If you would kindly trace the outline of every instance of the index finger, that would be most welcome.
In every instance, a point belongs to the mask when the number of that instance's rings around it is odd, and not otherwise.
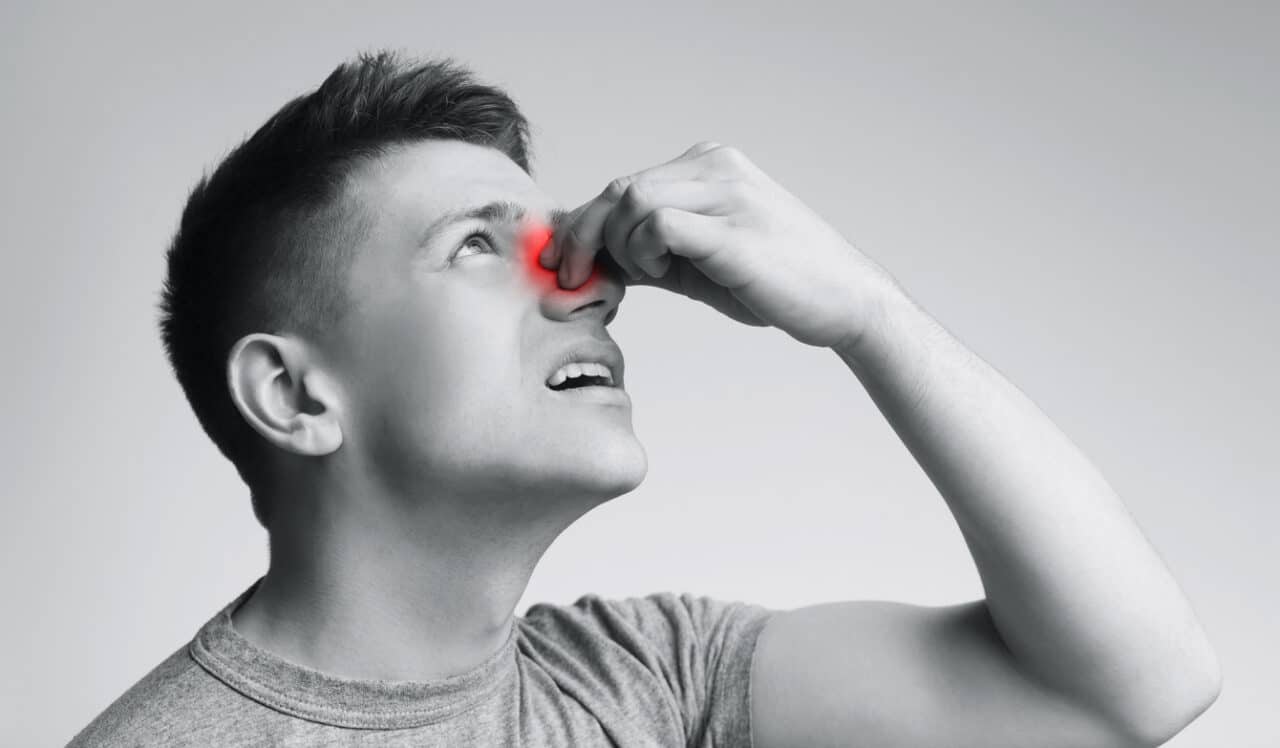
[[[552,241],[556,243],[559,260],[558,278],[561,285],[567,288],[567,283],[577,277],[586,277],[580,268],[590,269],[597,251],[603,247],[603,228],[607,218],[616,203],[607,188],[603,193],[572,212]],[[637,269],[619,263],[623,270],[633,277],[637,274]]]
[[[549,251],[553,260],[559,260],[559,279],[562,286],[575,278],[586,278],[597,251],[604,247],[604,228],[610,214],[632,184],[642,179],[669,180],[696,178],[702,174],[704,166],[695,159],[720,145],[709,140],[695,145],[672,160],[627,176],[614,179],[599,195],[573,211],[552,240],[554,246]],[[644,275],[625,258],[615,258],[623,269],[635,276]]]

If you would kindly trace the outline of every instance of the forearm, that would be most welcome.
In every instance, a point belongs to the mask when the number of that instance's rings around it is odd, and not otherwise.
[[[1013,657],[1031,676],[1088,706],[1157,727],[1195,716],[1217,693],[1217,662],[1187,599],[1111,487],[1091,462],[1020,390],[963,345],[896,287],[879,307],[884,315],[853,345],[837,349],[944,498],[957,521],[980,573],[991,617]]]

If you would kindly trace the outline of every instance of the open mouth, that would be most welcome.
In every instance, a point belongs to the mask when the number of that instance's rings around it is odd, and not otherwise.
[[[585,400],[590,402],[623,404],[629,402],[625,387],[625,366],[621,352],[616,345],[601,338],[591,337],[565,347],[559,354],[547,362],[549,372],[543,385],[553,392],[561,393],[559,397]]]
[[[550,391],[562,393],[563,398],[592,403],[625,407],[630,407],[630,398],[620,381],[615,379],[615,371],[621,376],[621,362],[578,361],[561,366],[546,381],[545,385]]]
[[[600,376],[596,376],[585,375],[579,377],[567,379],[557,385],[547,385],[552,391],[559,391],[577,389],[588,387],[608,387],[610,388],[614,386],[608,378]]]
[[[546,381],[547,387],[554,391],[561,391],[594,387],[612,388],[616,386],[612,368],[604,363],[596,362],[573,362],[565,365],[556,370]]]
[[[584,361],[564,365],[547,379],[547,387],[561,393],[565,389],[580,389],[586,387],[613,387],[613,371],[606,365],[591,361]]]

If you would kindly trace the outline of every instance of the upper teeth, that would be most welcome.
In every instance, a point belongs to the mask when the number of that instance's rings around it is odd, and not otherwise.
[[[563,366],[554,373],[546,383],[551,387],[557,386],[570,378],[582,376],[594,376],[606,378],[608,385],[613,386],[613,375],[608,367],[602,364],[594,362],[575,362]]]

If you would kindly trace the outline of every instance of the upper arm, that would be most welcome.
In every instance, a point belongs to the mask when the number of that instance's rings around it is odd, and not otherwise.
[[[1136,744],[1098,715],[1082,708],[1031,678],[1018,668],[991,621],[984,601],[944,607],[924,607],[885,602],[860,601],[823,604],[775,613],[758,637],[751,673],[751,716],[754,748],[794,746],[940,747],[1077,746],[1085,748]]]

